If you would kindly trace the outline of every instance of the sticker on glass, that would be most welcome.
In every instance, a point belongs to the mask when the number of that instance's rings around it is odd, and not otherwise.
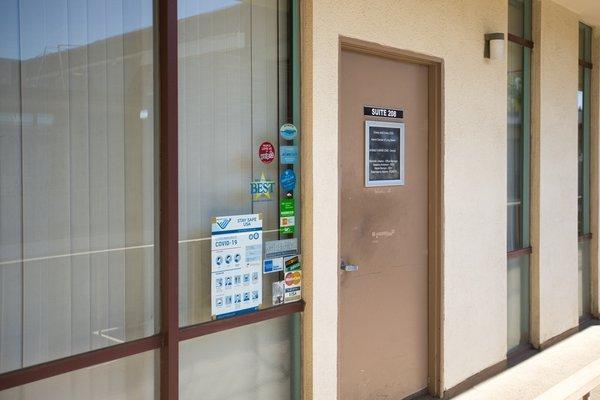
[[[253,201],[257,202],[264,201],[268,201],[272,200],[271,196],[275,189],[275,181],[267,180],[263,172],[260,179],[250,182],[250,192],[252,196]]]
[[[294,255],[296,256],[284,257],[283,259],[284,267],[284,271],[287,272],[293,271],[297,271],[301,269],[301,256],[299,255]]]
[[[298,159],[298,147],[296,146],[280,146],[280,163],[283,164],[296,164]]]
[[[273,282],[272,285],[272,299],[273,305],[276,305],[283,304],[284,300],[285,282],[283,281],[279,281],[277,282]]]
[[[301,258],[300,254],[295,256],[284,258],[284,302],[286,303],[300,300],[301,298],[302,275],[301,264]]]
[[[265,259],[263,262],[263,272],[264,274],[283,271],[283,267],[284,263],[283,258],[279,257],[281,258]]]
[[[283,124],[280,129],[280,133],[281,137],[287,140],[292,140],[296,138],[298,133],[296,127],[292,124]]]
[[[293,234],[295,231],[295,202],[293,198],[285,198],[280,200],[280,233],[285,234]]]
[[[274,145],[267,141],[262,143],[259,147],[259,159],[262,163],[266,164],[270,164],[275,158],[275,150]]]
[[[298,242],[297,238],[291,238],[289,239],[285,239],[265,242],[265,247],[264,251],[265,255],[265,258],[276,258],[290,256],[298,254]]]
[[[281,173],[280,178],[280,182],[281,186],[284,191],[290,191],[294,190],[296,183],[296,177],[295,172],[291,169],[286,169]]]

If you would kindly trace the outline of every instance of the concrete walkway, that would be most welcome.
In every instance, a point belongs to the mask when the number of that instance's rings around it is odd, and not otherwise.
[[[588,372],[587,376],[600,376],[600,326],[592,326],[584,330],[494,377],[478,385],[466,392],[456,397],[457,400],[533,400],[552,389],[555,394],[561,388],[556,386],[586,368]],[[596,389],[592,394],[591,399],[600,400],[600,390]]]

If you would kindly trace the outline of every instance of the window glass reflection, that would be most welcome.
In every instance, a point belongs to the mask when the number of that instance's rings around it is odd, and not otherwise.
[[[508,141],[507,145],[508,151],[507,166],[508,164],[507,182],[508,202],[507,209],[508,227],[507,231],[508,251],[521,248],[523,239],[521,235],[522,230],[523,190],[523,105],[524,98],[523,77],[523,48],[512,42],[508,42],[508,102],[507,107],[508,111],[507,132]]]
[[[577,97],[578,101],[578,233],[581,235],[584,231],[584,217],[583,213],[584,209],[584,76],[585,72],[583,67],[579,67],[579,80]]]
[[[288,0],[219,1],[191,0],[179,0],[179,191],[179,255],[180,277],[179,295],[180,325],[187,325],[211,320],[211,221],[212,217],[262,213],[263,243],[287,237],[279,232],[279,200],[284,194],[279,184],[279,177],[282,171],[278,156],[270,163],[261,162],[258,154],[261,143],[270,142],[278,155],[281,138],[279,134],[280,126],[291,121],[289,78],[290,59],[288,42],[289,4]],[[282,279],[279,273],[262,274],[262,308],[273,305],[272,283]],[[274,183],[272,193],[257,200],[250,193],[251,181],[264,180]],[[296,227],[301,224],[296,216]]]
[[[524,37],[524,0],[509,0],[509,7],[508,32],[520,37]]]
[[[529,281],[529,255],[523,255],[523,256],[509,259],[507,273],[507,287],[508,293],[507,312],[508,322],[507,326],[508,344],[509,350],[521,344],[529,342],[529,306],[530,302]]]
[[[154,211],[154,67],[152,19],[153,0],[8,0],[3,3],[0,24],[3,34],[0,39],[0,229],[0,372],[11,370],[147,336],[156,332],[157,314]]]

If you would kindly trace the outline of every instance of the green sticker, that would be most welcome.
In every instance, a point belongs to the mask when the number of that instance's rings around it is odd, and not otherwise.
[[[291,256],[293,257],[288,257],[284,258],[284,272],[296,271],[301,269],[301,265],[300,256]]]
[[[293,198],[285,198],[280,200],[280,233],[289,234],[293,234],[295,231],[295,202]]]

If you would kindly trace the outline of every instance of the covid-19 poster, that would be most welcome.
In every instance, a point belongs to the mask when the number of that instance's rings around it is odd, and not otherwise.
[[[211,312],[214,317],[221,318],[258,309],[262,300],[262,218],[260,214],[243,215],[216,217],[212,220],[211,252]]]

